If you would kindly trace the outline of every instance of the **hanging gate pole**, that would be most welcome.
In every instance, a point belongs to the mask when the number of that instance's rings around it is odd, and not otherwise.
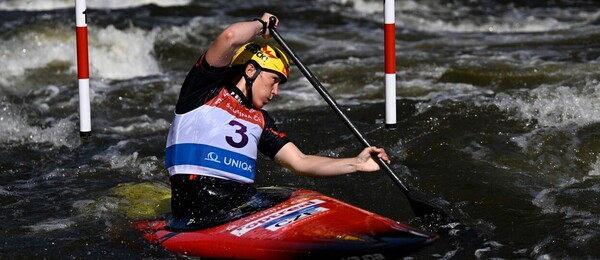
[[[91,123],[90,100],[89,77],[88,43],[86,16],[86,0],[76,0],[75,6],[76,18],[76,34],[77,56],[78,81],[79,91],[79,105],[80,127],[80,137],[83,138],[91,137]]]
[[[385,70],[385,105],[386,109],[385,118],[385,127],[392,129],[396,128],[396,64],[395,41],[395,0],[384,0],[384,48]]]

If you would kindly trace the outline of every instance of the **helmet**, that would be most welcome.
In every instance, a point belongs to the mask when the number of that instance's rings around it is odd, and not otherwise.
[[[241,65],[245,65],[249,62],[254,61],[262,70],[266,70],[277,74],[280,76],[282,85],[287,81],[289,73],[289,62],[286,56],[279,49],[266,44],[261,45],[261,44],[250,42],[239,48],[233,57],[232,66]]]

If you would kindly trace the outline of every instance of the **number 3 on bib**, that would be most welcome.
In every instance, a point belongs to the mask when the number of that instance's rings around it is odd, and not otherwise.
[[[248,143],[249,138],[246,133],[247,129],[247,127],[241,123],[235,120],[233,120],[229,122],[229,126],[230,125],[238,128],[234,132],[240,136],[240,139],[237,143],[234,139],[234,137],[230,136],[226,136],[226,140],[228,144],[235,148],[241,148],[247,145]]]

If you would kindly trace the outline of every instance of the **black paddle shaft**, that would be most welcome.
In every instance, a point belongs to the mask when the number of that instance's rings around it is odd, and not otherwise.
[[[302,63],[296,55],[285,42],[274,27],[276,23],[276,18],[272,16],[269,22],[269,28],[271,36],[281,45],[304,75],[334,111],[342,120],[352,132],[359,141],[366,147],[372,146],[342,111],[337,103],[307,67]],[[373,156],[380,166],[393,180],[401,189],[406,195],[411,191],[399,178],[383,160],[377,156]]]
[[[269,21],[269,30],[270,34],[281,46],[288,54],[291,59],[318,92],[352,132],[359,141],[366,147],[372,146],[342,111],[336,102],[322,85],[291,49],[279,34],[275,28],[277,20],[276,17],[272,16]],[[372,155],[373,159],[379,164],[380,168],[384,170],[392,180],[401,190],[405,195],[409,201],[415,215],[419,217],[426,217],[433,214],[440,218],[449,219],[453,219],[447,213],[430,203],[423,194],[412,191],[402,181],[382,159],[375,155]]]

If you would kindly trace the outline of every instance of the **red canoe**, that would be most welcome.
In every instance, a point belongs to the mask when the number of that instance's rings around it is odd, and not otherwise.
[[[202,230],[183,232],[168,231],[164,226],[164,220],[134,222],[134,227],[144,232],[145,239],[152,243],[159,244],[168,250],[176,253],[207,258],[246,259],[388,259],[406,255],[436,240],[438,236],[364,210],[316,192],[308,190],[295,190],[287,188],[260,188],[258,194],[248,203],[235,210],[238,218],[222,225]]]

